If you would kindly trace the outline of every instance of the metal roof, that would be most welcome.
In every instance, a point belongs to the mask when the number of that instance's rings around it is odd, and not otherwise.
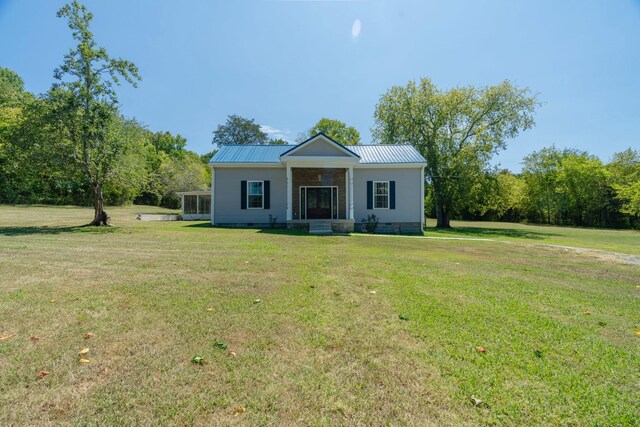
[[[211,163],[280,163],[280,156],[297,145],[223,145],[211,160]],[[344,146],[349,150],[360,156],[360,164],[391,164],[414,163],[426,163],[424,158],[412,145],[397,145],[382,144],[378,145],[360,145]]]
[[[280,155],[296,146],[294,145],[223,145],[211,160],[211,163],[280,163]]]
[[[360,145],[348,146],[349,149],[359,155],[361,159],[360,164],[385,164],[408,163],[426,163],[424,158],[412,145],[400,145],[380,144],[378,145]]]

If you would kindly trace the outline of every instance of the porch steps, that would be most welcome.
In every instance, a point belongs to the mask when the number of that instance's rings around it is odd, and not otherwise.
[[[333,234],[331,221],[309,221],[309,234],[322,235],[328,235]]]

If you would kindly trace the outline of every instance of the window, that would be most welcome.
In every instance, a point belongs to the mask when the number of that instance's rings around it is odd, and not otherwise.
[[[184,214],[188,215],[193,214],[197,214],[197,196],[195,195],[185,195],[184,198],[184,204],[183,208]]]
[[[374,181],[373,185],[374,195],[374,209],[389,209],[389,181]]]
[[[263,193],[263,181],[247,181],[247,207],[250,209],[262,209],[264,200]]]
[[[202,214],[210,214],[211,201],[211,197],[208,195],[200,195],[199,198],[199,213]]]

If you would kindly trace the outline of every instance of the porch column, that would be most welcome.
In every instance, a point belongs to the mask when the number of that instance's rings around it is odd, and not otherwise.
[[[350,166],[348,172],[348,178],[349,182],[348,189],[348,193],[349,213],[349,219],[353,220],[354,218],[354,214],[353,193],[353,166]]]
[[[287,191],[287,198],[286,219],[288,220],[292,220],[292,173],[290,165],[287,164],[286,169]]]
[[[210,211],[210,216],[211,224],[214,225],[215,223],[215,219],[214,215],[215,209],[214,210],[215,196],[215,169],[212,164],[211,167],[211,190]]]
[[[425,209],[424,202],[425,196],[424,192],[425,186],[425,167],[421,167],[421,198],[420,203],[421,201],[421,207],[420,211],[421,215],[421,232],[423,232],[425,228]]]

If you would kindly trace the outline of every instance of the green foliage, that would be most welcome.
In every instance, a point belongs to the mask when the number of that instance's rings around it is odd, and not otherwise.
[[[374,233],[376,232],[379,221],[379,220],[376,215],[372,214],[369,214],[365,220],[364,218],[361,220],[362,224],[363,230],[368,233]]]
[[[492,156],[505,148],[508,140],[534,125],[533,114],[538,104],[536,97],[530,95],[530,90],[517,88],[507,81],[499,85],[480,88],[470,86],[453,88],[447,91],[440,90],[426,77],[417,82],[411,81],[405,86],[394,86],[382,96],[375,110],[374,137],[383,144],[410,144],[415,146],[427,160],[426,177],[433,190],[439,227],[449,227],[449,216],[463,210],[474,188],[485,176]]]
[[[559,150],[554,147],[549,147],[533,153],[525,158],[523,172],[529,216],[532,221],[544,221],[548,223],[596,226],[607,225],[619,225],[613,212],[615,211],[615,192],[611,185],[610,173],[599,159],[585,152],[572,149]]]
[[[11,70],[0,66],[0,108],[5,107],[18,107],[24,104],[31,98],[31,94],[30,94],[24,90],[24,83],[22,79],[18,74]]]
[[[622,202],[621,211],[638,219],[640,216],[640,150],[633,150],[630,148],[614,155],[612,161],[608,166],[608,170],[611,177],[612,183],[617,192],[617,198]]]
[[[213,133],[213,145],[218,147],[222,145],[264,145],[270,143],[268,135],[263,131],[258,123],[253,119],[248,119],[234,114],[227,117],[227,121],[223,124],[219,125]]]
[[[356,145],[360,143],[360,134],[354,127],[348,126],[342,121],[326,118],[321,118],[315,125],[306,132],[299,135],[298,142],[301,142],[319,133],[323,133],[343,145]]]
[[[480,180],[473,189],[472,193],[467,205],[467,211],[480,215],[485,219],[502,219],[507,218],[512,221],[518,221],[524,216],[525,195],[525,184],[522,179],[507,170],[503,170],[496,173],[490,173],[486,175],[484,179]]]

